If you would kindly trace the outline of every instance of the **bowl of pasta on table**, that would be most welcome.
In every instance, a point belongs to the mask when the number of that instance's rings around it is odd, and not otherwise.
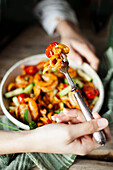
[[[58,114],[62,111],[64,107],[67,108],[72,108],[80,109],[80,108],[72,92],[67,80],[63,74],[58,70],[51,69],[43,74],[44,65],[47,60],[46,54],[39,54],[37,55],[28,57],[18,62],[9,69],[4,76],[1,82],[0,93],[0,97],[1,107],[3,111],[7,118],[19,127],[27,130],[51,123],[55,123],[51,118],[54,114]],[[84,63],[80,66],[76,65],[77,64],[69,59],[69,72],[70,76],[77,87],[79,91],[83,97],[91,112],[99,112],[102,106],[104,98],[104,89],[101,80],[96,72],[86,63]]]

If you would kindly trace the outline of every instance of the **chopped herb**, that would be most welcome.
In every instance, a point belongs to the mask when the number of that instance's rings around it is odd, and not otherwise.
[[[58,114],[63,110],[57,110],[55,111],[53,112],[57,114]]]
[[[32,121],[33,122],[29,123],[30,130],[37,128],[37,126],[36,122]]]

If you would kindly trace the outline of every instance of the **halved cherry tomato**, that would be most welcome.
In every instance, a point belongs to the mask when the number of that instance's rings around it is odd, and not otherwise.
[[[17,97],[20,104],[24,104],[27,103],[23,100],[28,97],[28,94],[24,93],[22,93],[17,96]]]
[[[98,89],[97,89],[94,87],[87,85],[86,84],[83,88],[84,93],[85,93],[87,98],[90,99],[94,99],[95,97],[99,95],[99,93]]]
[[[38,68],[34,65],[28,65],[30,66],[25,66],[25,68],[24,69],[27,74],[31,75],[35,74],[38,70]]]
[[[68,85],[69,84],[63,84],[63,85],[65,89]]]
[[[52,50],[54,46],[58,45],[58,43],[56,42],[51,43],[47,48],[46,47],[45,53],[48,58],[49,58],[53,55],[53,51]]]

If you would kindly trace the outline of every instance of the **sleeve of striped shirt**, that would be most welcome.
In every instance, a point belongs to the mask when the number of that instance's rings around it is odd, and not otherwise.
[[[59,22],[59,21],[67,19],[66,20],[72,21],[70,22],[76,23],[78,22],[76,16],[75,12],[72,9],[69,5],[67,1],[65,0],[43,0],[38,3],[37,4],[34,9],[34,13],[35,15],[39,20],[46,32],[50,35],[52,35],[54,32],[56,27]]]

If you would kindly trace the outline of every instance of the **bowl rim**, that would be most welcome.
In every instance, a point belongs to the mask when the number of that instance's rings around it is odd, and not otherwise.
[[[38,55],[33,55],[20,60],[21,61],[19,61],[15,64],[10,67],[5,74],[1,82],[0,87],[0,102],[1,108],[3,112],[11,122],[12,122],[19,127],[23,129],[28,130],[30,129],[29,126],[23,123],[12,116],[8,111],[4,105],[3,99],[4,95],[3,97],[3,92],[2,92],[4,84],[8,77],[16,67],[23,65],[21,64],[23,63],[31,60],[35,62],[35,59],[39,60],[38,61],[37,63],[45,59],[47,59],[46,55],[44,54],[36,54]],[[73,63],[75,68],[77,68],[77,67],[82,69],[84,70],[85,68],[89,70],[90,70],[91,74],[96,76],[96,78],[100,84],[99,84],[101,89],[101,93],[99,97],[99,99],[97,103],[97,105],[95,105],[92,111],[92,113],[97,112],[99,112],[103,103],[104,99],[104,88],[101,80],[98,75],[91,67],[91,66],[86,63],[84,63],[80,66],[76,65],[72,60],[69,60],[70,65],[70,67]],[[40,58],[42,59],[39,59]]]

